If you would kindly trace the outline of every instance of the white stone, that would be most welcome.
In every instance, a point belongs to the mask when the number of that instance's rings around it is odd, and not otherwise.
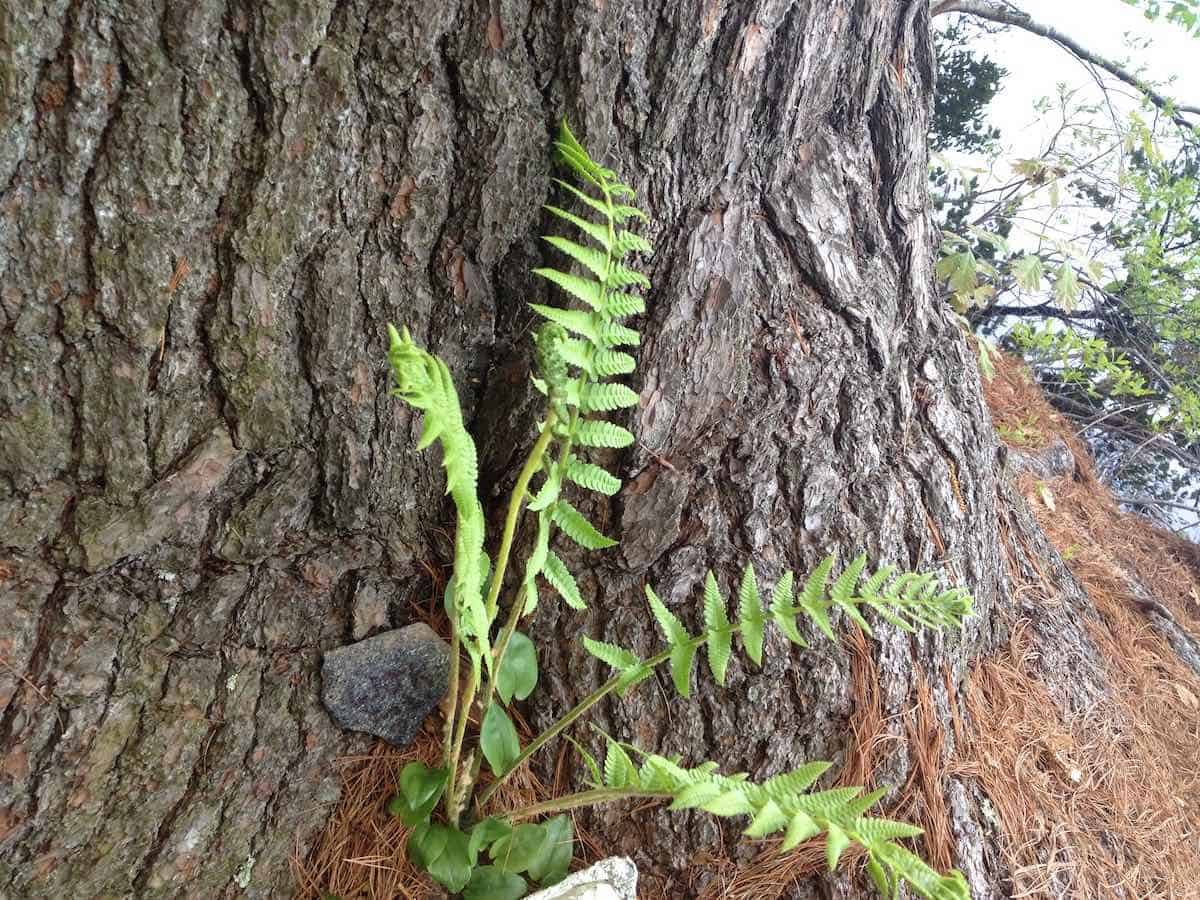
[[[530,895],[526,900],[637,900],[637,870],[632,860],[624,857],[612,857],[600,861],[589,868],[572,874],[554,886]]]

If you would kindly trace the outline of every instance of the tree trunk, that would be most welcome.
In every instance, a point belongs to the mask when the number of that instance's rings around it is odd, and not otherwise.
[[[333,759],[361,742],[336,730],[319,705],[319,655],[423,605],[432,588],[422,566],[448,552],[429,515],[443,501],[436,455],[413,451],[420,422],[387,395],[383,325],[404,322],[452,366],[482,450],[489,496],[500,496],[530,435],[526,303],[546,293],[527,272],[543,258],[541,205],[553,195],[548,135],[564,114],[594,153],[624,173],[653,217],[652,283],[639,366],[638,446],[618,462],[628,482],[609,507],[592,511],[623,539],[619,551],[575,560],[593,607],[587,619],[543,603],[543,682],[532,715],[544,721],[600,677],[574,640],[581,628],[646,649],[654,636],[639,590],[647,579],[693,625],[702,571],[711,565],[727,584],[749,559],[769,583],[787,566],[802,574],[829,551],[944,572],[975,591],[978,612],[963,635],[907,637],[885,627],[863,658],[882,680],[876,703],[894,737],[879,761],[882,782],[904,783],[913,760],[899,716],[927,679],[935,718],[946,723],[970,661],[1002,640],[1015,605],[1005,565],[1051,567],[1035,528],[1005,486],[970,347],[931,289],[934,237],[926,207],[925,138],[933,75],[926,0],[476,2],[47,0],[0,7],[0,273],[0,513],[6,550],[0,610],[0,894],[17,897],[288,896],[290,854],[304,853],[338,791]],[[652,684],[606,709],[602,725],[645,746],[767,776],[814,757],[850,763],[855,684],[848,650],[817,642],[803,653],[774,641],[760,673],[733,667],[727,691],[700,683],[691,702],[672,701]],[[585,821],[606,851],[634,854],[652,888],[678,897],[707,885],[677,874],[691,862],[748,855],[705,817],[607,809]],[[955,858],[979,897],[1004,896],[996,833],[969,781],[945,782]],[[1070,605],[1086,602],[1059,567],[1068,596],[1041,664],[1088,654]],[[1087,697],[1100,676],[1077,662],[1061,702]],[[799,881],[795,896],[855,891],[849,882]]]

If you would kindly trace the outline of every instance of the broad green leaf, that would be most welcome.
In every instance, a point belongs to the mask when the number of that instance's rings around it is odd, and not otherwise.
[[[497,840],[509,834],[512,829],[511,824],[501,819],[489,816],[475,824],[470,830],[468,852],[471,859],[475,860],[480,851],[489,847]]]
[[[551,514],[552,519],[572,540],[589,550],[605,549],[614,546],[617,542],[603,535],[576,509],[568,501],[560,499],[555,505]]]
[[[447,769],[430,769],[420,762],[411,762],[402,769],[399,779],[399,792],[389,806],[389,811],[400,818],[406,825],[411,827],[427,820],[440,799],[447,783]]]
[[[713,573],[710,569],[706,576],[704,592],[704,610],[708,660],[716,682],[723,687],[725,681],[728,661],[731,654],[731,639],[732,635],[725,605],[725,600],[721,595]]]
[[[442,828],[446,833],[445,844],[442,851],[426,868],[431,877],[453,893],[461,892],[469,881],[472,873],[473,861],[470,857],[467,836],[457,829],[435,825],[434,828]]]
[[[941,257],[935,268],[936,277],[946,282],[955,293],[969,293],[975,289],[977,280],[977,262],[974,255],[970,250],[960,252]]]
[[[420,869],[427,871],[429,867],[442,853],[446,844],[449,829],[442,825],[425,822],[416,825],[412,830],[406,843],[406,858]]]
[[[761,665],[764,634],[764,619],[754,571],[752,565],[748,565],[745,570],[739,588],[739,619],[743,644],[750,659],[757,665]]]
[[[555,883],[563,878],[567,874],[573,855],[573,829],[571,821],[566,815],[558,815],[544,822],[542,826],[548,834],[548,841],[541,854],[528,867],[529,877],[544,887]]]
[[[497,840],[490,849],[489,855],[495,865],[503,871],[513,873],[524,872],[545,853],[549,843],[550,836],[544,825],[527,823],[516,826],[510,834]]]
[[[587,608],[576,582],[573,576],[559,557],[551,551],[547,555],[542,573],[545,578],[558,592],[563,598],[567,605],[574,609],[581,610]]]
[[[488,706],[480,732],[480,747],[493,773],[498,776],[505,774],[520,754],[520,743],[515,728],[508,716],[499,704],[493,703]]]
[[[444,825],[423,823],[413,829],[406,845],[406,855],[408,859],[453,893],[461,891],[470,879],[472,868],[467,837],[461,831]]]
[[[525,880],[515,873],[508,873],[495,866],[480,866],[475,869],[463,895],[463,900],[519,900],[526,895],[528,888]]]
[[[509,704],[514,697],[518,700],[525,700],[536,686],[538,678],[538,670],[536,649],[529,637],[518,631],[514,631],[511,637],[500,666],[496,681],[496,689],[505,704]]]
[[[1059,267],[1054,286],[1054,293],[1058,302],[1068,311],[1075,309],[1079,300],[1081,291],[1077,276],[1074,267],[1069,263],[1064,263]]]

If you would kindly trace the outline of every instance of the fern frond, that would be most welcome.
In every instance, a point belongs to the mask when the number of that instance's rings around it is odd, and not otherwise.
[[[536,304],[530,304],[531,308],[549,320],[558,324],[594,344],[602,341],[600,328],[589,313],[578,310],[568,310]]]
[[[720,592],[711,569],[706,575],[704,593],[704,609],[705,631],[708,636],[707,649],[709,664],[718,685],[724,686],[728,661],[731,654],[731,644],[732,634],[725,606],[725,601]]]
[[[639,396],[633,391],[624,385],[612,383],[594,383],[585,386],[581,392],[580,401],[580,407],[584,413],[613,411],[617,409],[637,406],[639,402]]]
[[[618,346],[640,346],[640,335],[636,330],[612,321],[605,321],[599,326],[597,343],[605,349]]]
[[[594,464],[583,461],[570,454],[566,466],[566,475],[568,479],[586,489],[610,496],[618,492],[621,487],[621,481],[604,469]]]
[[[641,236],[623,229],[608,248],[615,258],[621,259],[632,253],[650,254],[653,250],[652,246]]]
[[[641,297],[625,293],[608,293],[604,301],[604,312],[613,319],[623,319],[642,314],[646,311],[645,302]]]
[[[486,524],[477,495],[478,465],[475,445],[463,422],[461,407],[450,373],[444,362],[415,344],[406,328],[401,332],[389,324],[389,360],[396,385],[395,394],[424,414],[423,436],[419,446],[426,447],[435,441],[440,442],[447,486],[456,510],[455,559],[453,577],[453,603],[457,624],[476,672],[482,662],[490,667],[491,653],[489,634],[490,620],[487,616],[483,595],[483,573],[481,564]]]
[[[866,851],[877,882],[881,879],[893,887],[905,882],[925,900],[969,900],[966,882],[958,871],[942,876],[895,841],[920,835],[921,829],[906,823],[861,816],[861,810],[877,801],[882,792],[865,793],[857,786],[810,792],[809,788],[831,764],[817,761],[758,785],[747,780],[744,774],[722,775],[710,761],[689,770],[674,760],[632,748],[644,760],[638,769],[623,745],[606,736],[607,746],[603,779],[606,788],[661,795],[671,799],[670,809],[701,809],[722,817],[745,816],[749,821],[743,833],[755,839],[782,833],[781,851],[824,833],[826,840],[826,858],[831,868],[836,867],[847,848],[856,843]]]
[[[573,506],[568,501],[560,499],[552,509],[551,518],[556,525],[574,541],[589,550],[605,549],[616,545],[617,542],[603,535]]]
[[[635,362],[632,356],[620,351],[610,350],[602,350],[595,353],[591,359],[591,363],[595,376],[602,378],[631,373],[635,367]]]
[[[573,576],[559,557],[551,551],[547,555],[542,571],[543,576],[558,592],[570,607],[579,610],[586,609],[586,604],[583,599],[577,584]]]
[[[548,268],[539,268],[531,270],[535,274],[554,283],[595,310],[605,309],[606,301],[603,295],[603,285],[597,281],[561,272],[557,270]]]
[[[575,431],[575,442],[587,447],[620,449],[631,445],[634,441],[634,437],[628,430],[609,422],[601,420],[580,420]]]
[[[761,665],[764,634],[764,619],[753,566],[749,564],[744,571],[739,588],[739,623],[741,627],[743,645],[747,654],[756,665]]]
[[[738,589],[738,622],[730,624],[723,599],[711,571],[706,576],[704,592],[704,631],[693,638],[648,585],[645,590],[652,612],[666,639],[667,648],[644,662],[651,667],[670,661],[675,684],[686,697],[685,677],[690,671],[692,657],[675,648],[707,646],[709,665],[718,684],[724,683],[734,632],[740,632],[744,652],[755,665],[761,665],[767,621],[773,622],[792,643],[808,646],[795,621],[801,613],[814,620],[822,630],[833,635],[827,612],[834,604],[861,620],[857,607],[866,604],[904,623],[915,622],[931,627],[960,626],[962,618],[971,611],[971,595],[963,589],[939,590],[931,577],[922,576],[903,579],[900,588],[889,586],[872,597],[862,597],[856,585],[865,568],[865,560],[855,561],[830,585],[834,561],[832,555],[821,562],[798,597],[793,600],[793,575],[786,571],[774,588],[769,613],[764,611],[753,565],[745,567]],[[864,586],[877,586],[886,582],[868,578]]]
[[[582,232],[595,241],[608,252],[612,251],[613,243],[610,239],[607,227],[589,221],[552,205],[545,205],[545,209],[559,218],[579,228]]]
[[[617,226],[646,216],[633,206],[614,203],[613,197],[632,196],[632,191],[617,182],[615,173],[594,161],[563,122],[555,145],[560,159],[581,179],[582,185],[554,179],[559,188],[580,205],[582,215],[552,204],[544,209],[583,234],[583,239],[547,235],[546,242],[586,270],[582,275],[545,266],[532,271],[587,308],[566,309],[544,304],[530,304],[548,323],[537,330],[538,369],[532,384],[548,397],[551,413],[541,426],[543,438],[555,446],[546,458],[556,458],[529,508],[539,513],[539,537],[553,526],[587,549],[603,549],[616,543],[593,527],[561,494],[567,481],[610,496],[620,489],[620,481],[602,469],[579,459],[575,450],[586,447],[620,449],[634,442],[628,430],[593,416],[637,405],[639,395],[628,386],[604,380],[634,371],[634,357],[615,348],[640,344],[639,332],[620,321],[645,312],[644,299],[620,289],[631,285],[649,287],[648,278],[619,261],[615,246],[620,243],[620,257],[649,248],[648,242]],[[580,590],[561,559],[547,550],[535,567],[527,567],[524,585],[529,611],[537,601],[535,576],[541,573],[571,607],[583,608]],[[645,678],[650,669],[623,670],[620,676],[626,686]]]
[[[556,236],[543,236],[545,241],[583,265],[599,280],[603,282],[608,274],[609,260],[607,254],[590,247],[585,247],[571,240]]]

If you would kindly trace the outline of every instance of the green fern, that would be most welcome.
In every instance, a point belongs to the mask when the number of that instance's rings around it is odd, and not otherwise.
[[[927,627],[961,627],[962,620],[971,612],[973,602],[970,593],[960,588],[941,589],[933,575],[897,574],[895,567],[884,567],[864,580],[865,556],[859,556],[830,584],[835,557],[829,555],[816,568],[797,599],[793,594],[793,573],[785,572],[774,589],[769,609],[763,607],[753,565],[745,567],[738,589],[738,622],[729,622],[724,601],[711,570],[705,578],[704,630],[693,637],[647,585],[645,589],[648,604],[669,648],[645,661],[623,648],[619,657],[606,650],[603,656],[595,651],[596,642],[584,642],[588,650],[624,677],[638,680],[646,670],[668,661],[678,693],[686,697],[696,650],[707,644],[710,669],[717,683],[724,686],[734,633],[740,633],[743,649],[754,665],[761,665],[767,622],[773,623],[789,641],[802,647],[808,646],[797,625],[798,616],[807,615],[830,640],[836,640],[829,617],[830,609],[839,608],[869,634],[873,631],[859,609],[866,606],[905,631],[914,631],[914,623]]]
[[[500,786],[537,751],[568,728],[610,693],[628,691],[668,662],[676,692],[688,697],[696,657],[703,646],[715,681],[724,685],[737,634],[750,661],[760,665],[769,623],[795,644],[805,645],[798,622],[802,615],[832,640],[832,614],[839,610],[869,632],[868,612],[904,629],[958,625],[971,608],[971,598],[962,590],[940,590],[932,576],[898,573],[890,566],[864,578],[865,558],[855,560],[834,580],[832,558],[822,561],[796,597],[791,572],[778,580],[765,607],[753,567],[746,567],[738,586],[735,622],[711,571],[704,582],[703,631],[694,636],[649,586],[645,596],[667,647],[644,661],[629,649],[583,636],[584,648],[616,673],[523,747],[504,705],[527,696],[537,683],[537,646],[516,625],[537,606],[539,579],[549,584],[571,608],[584,609],[581,587],[550,543],[558,531],[589,551],[615,545],[563,493],[569,486],[611,497],[621,489],[619,478],[581,455],[586,448],[617,449],[631,445],[634,435],[604,415],[638,404],[637,393],[618,379],[635,371],[635,359],[621,348],[637,346],[641,336],[625,321],[645,312],[645,300],[635,292],[650,282],[625,261],[630,254],[650,252],[647,241],[623,226],[646,215],[625,202],[634,192],[592,159],[563,124],[555,148],[584,187],[558,182],[589,218],[552,205],[546,210],[579,230],[582,243],[555,235],[545,239],[579,270],[539,269],[534,272],[561,290],[582,308],[532,305],[545,320],[536,332],[534,386],[547,396],[545,419],[512,490],[493,564],[484,551],[485,520],[477,498],[477,455],[445,364],[389,326],[389,358],[400,397],[425,415],[420,449],[438,443],[457,517],[454,573],[446,592],[452,645],[442,764],[435,770],[414,762],[405,767],[390,808],[409,826],[408,857],[449,890],[472,896],[520,896],[532,883],[551,884],[567,872],[573,839],[566,810],[633,797],[669,798],[673,809],[703,809],[718,816],[745,816],[750,838],[781,834],[783,850],[823,833],[830,869],[852,843],[866,850],[870,875],[883,893],[894,897],[903,883],[930,900],[963,900],[968,894],[961,874],[940,875],[897,842],[921,833],[912,825],[864,816],[884,792],[864,793],[861,788],[810,789],[830,766],[818,761],[755,785],[744,775],[721,775],[713,762],[687,770],[675,760],[634,750],[609,739],[603,766],[575,743],[593,780],[593,789],[479,819]],[[519,585],[498,635],[492,639],[519,521],[524,510],[534,513],[537,526]],[[460,686],[459,647],[469,653],[473,668]],[[474,790],[485,759],[494,777],[477,795]],[[473,748],[464,745],[472,722],[479,725]],[[555,813],[561,814],[538,824],[516,822]],[[432,818],[441,801],[446,825]]]
[[[643,752],[608,738],[601,783],[593,784],[593,793],[671,799],[671,810],[700,809],[721,817],[744,816],[749,820],[744,835],[758,839],[781,833],[780,852],[785,852],[814,837],[825,834],[827,865],[834,871],[844,851],[852,844],[859,844],[868,854],[868,871],[884,896],[894,897],[900,884],[906,883],[927,900],[969,900],[969,890],[964,878],[957,870],[943,876],[895,841],[922,835],[922,829],[906,823],[863,816],[887,791],[879,790],[865,794],[857,787],[809,790],[831,765],[824,762],[811,763],[757,785],[744,774],[722,775],[711,761],[691,770],[680,765],[679,760]],[[629,751],[641,757],[641,766],[636,765]],[[588,769],[597,772],[594,759]]]
[[[638,405],[638,395],[629,386],[611,379],[634,372],[634,358],[618,348],[639,345],[640,335],[623,321],[645,312],[645,299],[629,291],[649,287],[649,280],[621,260],[630,254],[651,252],[648,241],[618,226],[631,219],[647,219],[642,211],[614,199],[633,196],[633,190],[617,181],[614,173],[593,161],[563,122],[555,145],[559,157],[593,193],[556,178],[556,183],[588,212],[587,218],[551,204],[545,210],[577,229],[586,243],[559,236],[545,236],[546,243],[583,268],[582,274],[546,267],[532,270],[586,308],[566,309],[534,303],[531,308],[546,320],[536,333],[538,372],[533,384],[549,398],[554,418],[541,426],[553,429],[554,448],[529,508],[539,514],[534,553],[527,562],[523,579],[526,616],[536,608],[538,575],[551,585],[569,605],[579,608],[584,603],[573,578],[560,558],[541,552],[557,529],[588,550],[602,549],[614,544],[561,495],[566,483],[610,497],[620,490],[621,480],[598,465],[579,459],[577,448],[623,448],[634,441],[630,432],[603,418],[603,414]]]
[[[388,324],[390,362],[396,384],[392,393],[424,413],[423,433],[416,449],[424,449],[436,442],[441,444],[447,486],[456,510],[455,557],[451,592],[459,635],[470,657],[477,679],[481,665],[491,665],[490,621],[483,600],[485,518],[477,496],[478,465],[476,447],[464,424],[460,405],[450,372],[443,361],[415,344],[406,327],[402,333]]]

